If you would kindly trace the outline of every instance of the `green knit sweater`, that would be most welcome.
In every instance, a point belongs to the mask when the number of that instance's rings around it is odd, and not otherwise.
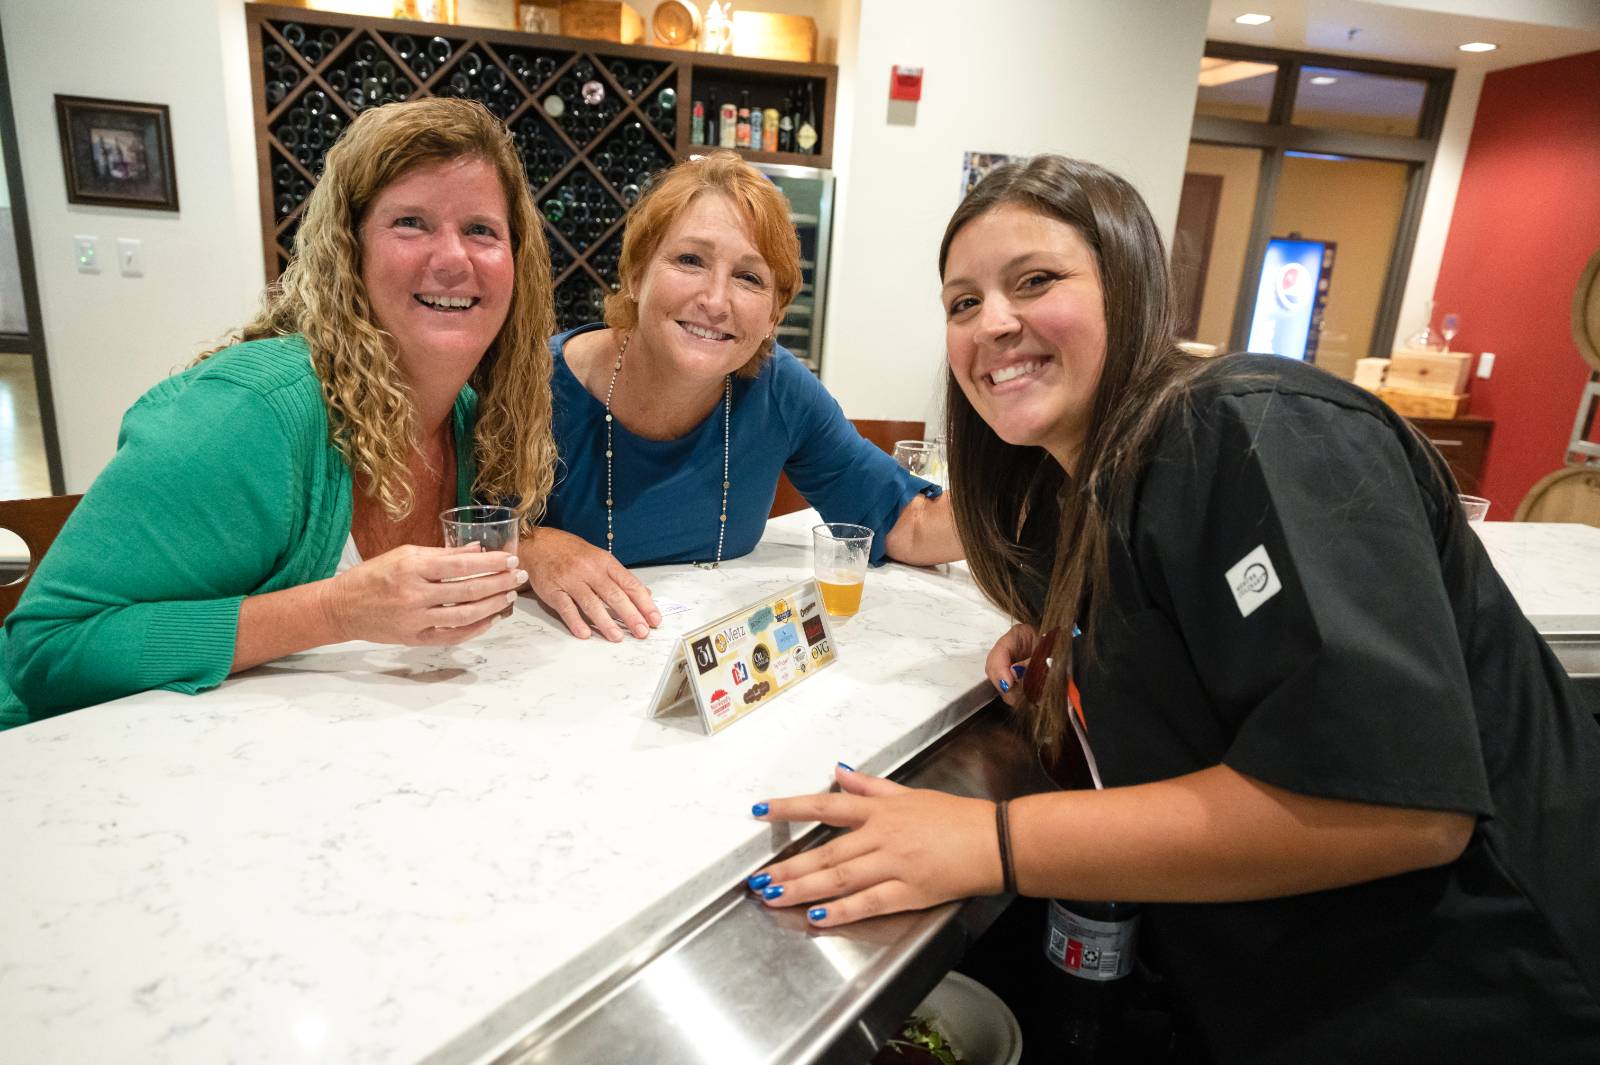
[[[239,344],[153,387],[124,417],[116,454],[90,488],[41,562],[0,636],[0,729],[148,689],[196,693],[219,684],[230,673],[241,600],[332,576],[351,528],[352,482],[349,466],[330,443],[327,413],[305,340],[299,335]],[[469,387],[458,398],[453,415],[458,463],[458,497],[467,503],[475,471],[471,441],[477,399]]]

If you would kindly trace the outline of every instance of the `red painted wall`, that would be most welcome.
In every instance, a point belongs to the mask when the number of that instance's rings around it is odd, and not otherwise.
[[[1471,413],[1495,419],[1482,490],[1493,502],[1490,518],[1507,520],[1537,479],[1561,466],[1588,367],[1578,354],[1571,333],[1571,300],[1585,263],[1600,246],[1600,51],[1491,73],[1485,80],[1435,292],[1435,320],[1452,309],[1462,316],[1461,330],[1452,345],[1455,350],[1497,353],[1491,379],[1472,381]]]

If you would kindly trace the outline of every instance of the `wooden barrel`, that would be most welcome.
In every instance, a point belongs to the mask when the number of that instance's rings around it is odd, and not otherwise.
[[[1590,257],[1575,290],[1572,307],[1572,327],[1575,344],[1586,362],[1596,371],[1600,371],[1600,249]]]
[[[1529,492],[1516,510],[1515,521],[1581,523],[1600,528],[1600,466],[1578,466],[1560,469],[1542,478]]]

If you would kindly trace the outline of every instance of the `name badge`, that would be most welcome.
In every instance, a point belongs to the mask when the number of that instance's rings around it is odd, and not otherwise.
[[[714,734],[837,661],[837,652],[817,582],[809,578],[680,637],[651,700],[651,718],[696,707],[706,734]]]

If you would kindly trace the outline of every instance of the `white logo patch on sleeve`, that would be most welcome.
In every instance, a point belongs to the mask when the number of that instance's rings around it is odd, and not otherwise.
[[[1260,545],[1251,551],[1225,573],[1225,578],[1242,616],[1247,617],[1281,590],[1282,585],[1264,546]]]

